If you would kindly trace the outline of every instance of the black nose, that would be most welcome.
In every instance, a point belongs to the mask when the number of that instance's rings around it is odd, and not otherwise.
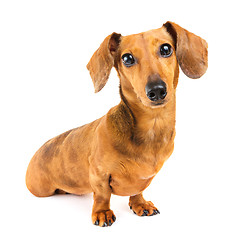
[[[145,88],[146,94],[148,98],[152,101],[154,101],[163,100],[166,96],[167,95],[166,86],[165,82],[160,79],[156,80],[148,82]]]

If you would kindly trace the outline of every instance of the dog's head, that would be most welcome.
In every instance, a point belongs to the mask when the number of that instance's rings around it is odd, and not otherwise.
[[[151,107],[157,107],[165,105],[174,95],[178,81],[179,71],[179,66],[186,75],[191,78],[199,78],[206,72],[208,64],[208,54],[206,41],[176,24],[171,22],[167,22],[161,28],[148,31],[143,33],[126,36],[121,36],[120,34],[114,33],[108,36],[93,55],[87,66],[93,81],[96,92],[100,91],[105,85],[108,79],[112,67],[115,67],[121,80],[121,85],[130,95],[133,94],[146,106]]]

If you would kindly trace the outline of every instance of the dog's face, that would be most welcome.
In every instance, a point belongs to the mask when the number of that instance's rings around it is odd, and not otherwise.
[[[146,106],[153,107],[157,107],[165,105],[174,93],[176,87],[179,70],[175,50],[174,42],[171,36],[164,27],[159,29],[153,30],[138,34],[123,37],[120,43],[118,53],[115,59],[115,65],[117,70],[120,75],[122,87],[134,92],[139,100]]]
[[[142,33],[122,37],[120,34],[114,33],[108,36],[101,45],[99,49],[95,52],[87,66],[90,72],[96,92],[100,91],[107,82],[111,68],[115,66],[121,81],[121,87],[131,96],[135,95],[141,103],[148,107],[163,107],[174,95],[178,80],[179,70],[179,66],[186,75],[191,78],[198,78],[202,76],[207,69],[208,62],[207,56],[208,54],[206,41],[182,28],[174,23],[168,22],[160,28]]]

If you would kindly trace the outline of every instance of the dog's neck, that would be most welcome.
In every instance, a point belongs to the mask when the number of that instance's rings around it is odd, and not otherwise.
[[[143,152],[146,153],[148,152],[155,155],[159,152],[161,148],[166,147],[169,142],[173,141],[175,130],[175,97],[167,103],[164,107],[152,109],[143,105],[137,97],[131,96],[127,90],[120,86],[120,92],[121,100],[120,104],[110,110],[106,117],[108,130],[112,137],[113,145],[115,149],[125,155],[138,157],[142,155]]]

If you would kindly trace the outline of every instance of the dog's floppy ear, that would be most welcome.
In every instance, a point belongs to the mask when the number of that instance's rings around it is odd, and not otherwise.
[[[119,45],[121,38],[121,34],[113,33],[112,34],[106,37],[100,46],[93,55],[87,65],[87,69],[88,69],[94,85],[95,91],[95,92],[99,92],[105,85],[109,77],[110,73],[111,70],[114,65],[114,59],[115,53]]]
[[[206,72],[208,65],[208,45],[206,41],[198,36],[184,29],[178,25],[172,22],[167,21],[163,26],[167,29],[167,31],[172,37],[175,43],[177,60],[183,72],[189,77],[195,79],[200,77]]]

